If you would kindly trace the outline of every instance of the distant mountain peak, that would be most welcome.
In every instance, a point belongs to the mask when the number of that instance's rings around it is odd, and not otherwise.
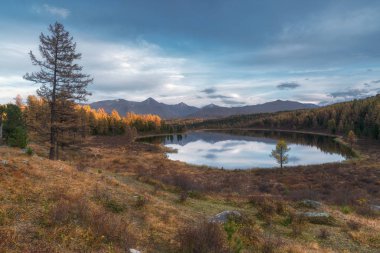
[[[145,100],[141,102],[150,103],[158,103],[156,100],[151,97],[150,97]]]
[[[204,108],[217,108],[221,106],[216,105],[212,103],[210,104],[209,104],[203,107]]]

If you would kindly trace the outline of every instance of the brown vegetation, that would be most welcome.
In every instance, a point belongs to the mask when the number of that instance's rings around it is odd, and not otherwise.
[[[125,252],[127,247],[134,247],[145,252],[183,252],[180,248],[191,247],[219,247],[220,250],[236,250],[242,247],[243,252],[329,252],[347,250],[351,252],[377,252],[379,239],[375,233],[380,231],[380,225],[375,212],[370,215],[360,209],[378,201],[379,168],[378,145],[370,141],[360,140],[353,146],[362,153],[362,159],[343,163],[286,168],[280,173],[275,170],[230,171],[192,166],[166,159],[164,153],[165,149],[158,145],[128,142],[126,137],[113,136],[96,136],[88,140],[77,149],[67,149],[61,156],[67,161],[50,161],[46,159],[47,151],[43,146],[31,145],[38,156],[29,156],[15,149],[0,147],[0,160],[7,160],[6,164],[0,163],[0,226],[1,248],[8,252],[75,252],[79,251],[96,252]],[[308,211],[307,207],[300,207],[295,201],[307,198],[324,202],[321,210],[331,213],[336,221],[334,225],[314,224],[304,220],[297,220],[297,212]],[[224,210],[239,210],[243,215],[243,219],[230,227],[210,225],[203,221]],[[212,245],[200,239],[199,235],[216,241]],[[178,200],[184,192],[187,196],[182,203]],[[229,242],[227,229],[233,238]]]

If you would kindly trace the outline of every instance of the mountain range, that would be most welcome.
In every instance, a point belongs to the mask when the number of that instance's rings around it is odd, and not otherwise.
[[[318,107],[317,105],[308,103],[302,103],[294,101],[288,101],[278,100],[261,104],[236,107],[225,107],[212,104],[199,108],[194,106],[190,106],[182,102],[177,104],[172,105],[159,102],[152,98],[149,98],[141,102],[128,101],[123,99],[109,100],[104,100],[91,103],[90,106],[95,109],[103,108],[106,112],[110,113],[114,108],[120,115],[124,115],[128,112],[133,112],[139,114],[155,114],[164,119],[187,118],[220,118],[234,115],[264,113],[283,111],[289,111],[293,110],[314,108]]]

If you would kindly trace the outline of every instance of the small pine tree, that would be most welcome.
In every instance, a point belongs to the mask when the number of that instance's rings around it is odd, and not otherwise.
[[[19,126],[15,128],[11,133],[8,140],[8,145],[12,147],[15,147],[24,148],[27,146],[28,142],[28,138],[26,129],[23,127]]]
[[[276,149],[272,150],[271,154],[270,156],[276,159],[277,163],[280,164],[280,168],[283,168],[283,164],[289,163],[288,162],[288,154],[287,154],[290,150],[290,148],[288,148],[287,144],[284,139],[283,141],[282,139],[277,142]]]
[[[3,126],[5,139],[7,144],[11,146],[16,147],[25,148],[28,142],[28,138],[24,118],[21,109],[17,106],[13,104],[6,105],[4,110],[5,118]]]

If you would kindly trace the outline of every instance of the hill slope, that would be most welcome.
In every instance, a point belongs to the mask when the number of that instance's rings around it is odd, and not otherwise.
[[[244,171],[211,170],[164,159],[164,151],[159,146],[139,143],[126,144],[120,136],[95,138],[79,150],[65,150],[65,157],[68,161],[51,161],[42,157],[47,151],[44,147],[33,145],[33,149],[42,156],[28,156],[18,149],[0,146],[0,252],[129,252],[128,248],[135,248],[144,252],[170,253],[185,252],[198,252],[184,249],[191,246],[191,242],[214,246],[207,238],[216,238],[218,243],[225,248],[232,247],[227,241],[227,234],[222,226],[209,229],[201,221],[225,210],[236,210],[244,215],[234,236],[244,242],[242,252],[263,252],[267,247],[277,248],[280,241],[282,252],[339,252],[346,249],[350,252],[378,252],[380,239],[380,226],[378,216],[367,217],[368,211],[361,206],[347,206],[350,201],[358,199],[378,202],[377,185],[379,174],[378,157],[378,153],[375,149],[369,160],[353,163],[285,169],[280,173],[272,170]],[[298,223],[291,215],[306,211],[331,213],[335,225],[309,222]],[[286,200],[292,198],[298,199],[313,196],[325,203],[317,209],[300,206],[298,202]],[[188,198],[181,201],[185,190],[190,192]],[[372,146],[364,145],[362,151],[370,150]],[[347,202],[335,202],[334,198],[341,198]],[[350,213],[343,213],[344,206]],[[365,214],[357,215],[358,210]]]
[[[255,128],[305,130],[312,130],[333,133],[346,134],[352,129],[356,135],[368,137],[375,139],[380,139],[380,95],[369,98],[340,103],[318,108],[308,110],[284,112],[233,116],[221,119],[213,119],[195,123],[191,127],[198,128]]]
[[[240,107],[223,107],[212,104],[204,107],[192,114],[187,116],[187,118],[218,118],[230,116],[235,115],[240,115],[260,113],[266,113],[282,111],[287,111],[313,108],[317,108],[318,106],[314,104],[306,104],[298,102],[292,101],[287,101],[277,100],[275,101],[269,102],[261,104],[244,106]]]

